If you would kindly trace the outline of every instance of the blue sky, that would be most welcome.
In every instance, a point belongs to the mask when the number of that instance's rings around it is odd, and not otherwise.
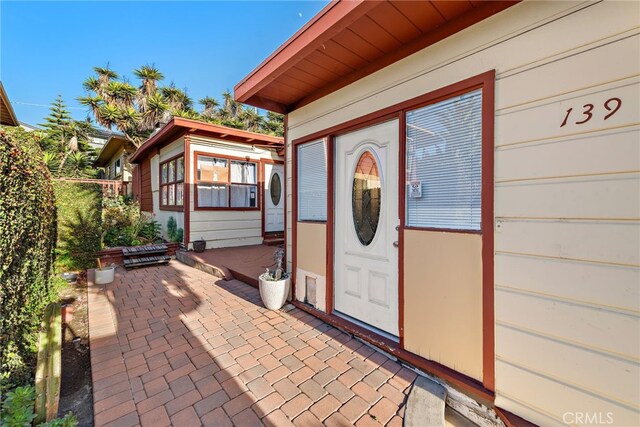
[[[29,2],[0,0],[0,76],[19,120],[32,124],[39,124],[48,113],[48,106],[58,94],[62,95],[74,118],[85,119],[88,113],[75,99],[85,94],[81,83],[93,73],[93,66],[107,66],[130,79],[131,83],[137,85],[131,70],[145,64],[155,64],[165,75],[164,85],[174,82],[177,87],[186,89],[195,101],[207,95],[219,98],[223,90],[230,89],[326,5],[328,1],[274,1],[130,2]]]

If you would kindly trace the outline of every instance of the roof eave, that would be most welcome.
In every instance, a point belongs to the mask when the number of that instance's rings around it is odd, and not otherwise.
[[[2,124],[6,124],[12,126],[18,126],[19,122],[7,94],[1,81],[0,82],[0,99],[4,105],[9,114],[9,120],[5,120],[5,118],[2,118]]]
[[[268,109],[264,99],[254,96],[273,80],[295,64],[298,60],[322,45],[322,43],[345,28],[372,9],[378,5],[376,1],[351,1],[331,2],[313,18],[243,79],[234,88],[234,96],[238,101]],[[286,106],[268,100],[280,112],[286,112]]]
[[[270,145],[277,148],[284,145],[283,138],[231,128],[225,126],[212,124],[183,118],[174,117],[173,119],[163,126],[160,130],[141,145],[129,159],[130,163],[138,163],[151,148],[163,142],[170,137],[175,135],[177,131],[182,130],[186,133],[193,133],[199,131],[212,134],[217,134],[220,139],[230,136],[239,140],[231,140],[238,143]]]
[[[126,141],[122,138],[117,136],[111,136],[103,146],[98,155],[94,163],[97,167],[105,167],[112,158],[114,154],[118,152],[120,148],[124,145]]]

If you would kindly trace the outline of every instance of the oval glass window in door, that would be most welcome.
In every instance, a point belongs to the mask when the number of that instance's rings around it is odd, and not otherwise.
[[[276,206],[279,204],[281,197],[282,190],[282,186],[280,177],[278,173],[274,173],[271,178],[270,182],[269,187],[270,194],[273,205]]]
[[[352,201],[352,212],[354,225],[357,236],[359,240],[364,246],[368,246],[373,240],[375,236],[380,218],[381,196],[381,181],[378,166],[374,156],[370,151],[365,151],[360,157],[356,166],[355,173],[353,180]]]

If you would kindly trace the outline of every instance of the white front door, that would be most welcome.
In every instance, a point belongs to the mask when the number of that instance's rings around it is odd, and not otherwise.
[[[284,231],[284,199],[285,195],[284,188],[284,166],[281,164],[272,164],[266,163],[264,166],[264,186],[265,228],[264,232],[279,232]]]
[[[336,311],[394,336],[398,336],[398,251],[397,247],[399,218],[398,209],[398,119],[348,133],[335,139],[335,169],[334,261],[334,307]]]

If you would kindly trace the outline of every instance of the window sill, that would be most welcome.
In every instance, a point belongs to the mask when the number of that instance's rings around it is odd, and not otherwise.
[[[175,211],[182,212],[184,211],[184,207],[182,206],[161,206],[160,205],[159,210],[166,211]]]
[[[201,207],[197,206],[193,210],[200,211],[212,211],[216,210],[221,211],[260,211],[260,207],[250,207],[246,208],[238,207]]]

